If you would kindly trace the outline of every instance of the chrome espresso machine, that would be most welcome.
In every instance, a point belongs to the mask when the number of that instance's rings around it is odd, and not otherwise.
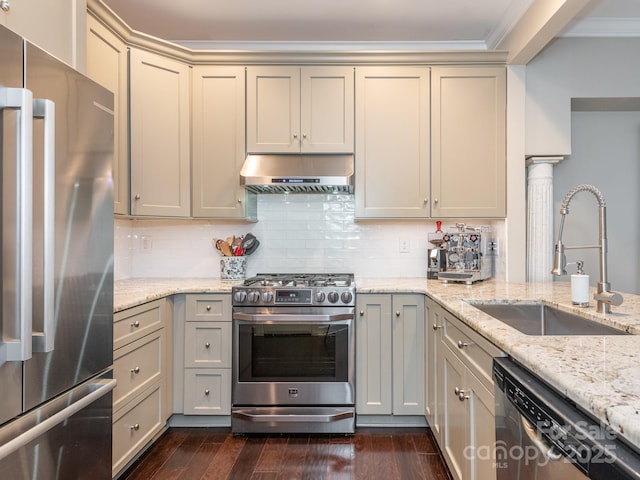
[[[429,241],[435,247],[428,250],[428,261],[427,278],[436,278],[446,283],[451,282],[460,282],[468,284],[487,279],[492,277],[494,272],[494,265],[495,243],[491,236],[491,232],[488,226],[473,227],[462,223],[457,223],[455,227],[449,227],[445,233],[439,227],[435,233],[430,233],[428,237]]]

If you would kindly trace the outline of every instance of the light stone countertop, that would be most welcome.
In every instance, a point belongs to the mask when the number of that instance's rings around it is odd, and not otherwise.
[[[594,299],[588,309],[571,306],[569,282],[533,283],[508,283],[491,280],[469,286],[461,284],[445,284],[439,281],[422,278],[360,278],[356,277],[357,293],[422,293],[431,297],[448,310],[585,410],[594,415],[640,449],[640,336],[640,296],[623,293],[624,302],[621,306],[612,308],[613,314],[596,314]],[[469,305],[465,300],[472,300],[480,302],[541,300],[572,312],[627,331],[635,335],[605,336],[531,336],[523,334]],[[211,293],[230,292],[232,286],[241,281],[222,281],[217,278],[169,279],[156,278],[120,280],[115,283],[114,308],[115,312],[169,295],[183,293]]]

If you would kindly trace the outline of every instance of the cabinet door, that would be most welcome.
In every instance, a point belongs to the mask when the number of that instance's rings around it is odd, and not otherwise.
[[[137,49],[131,49],[130,74],[131,182],[131,214],[136,215],[188,217],[190,213],[190,165],[189,100],[190,90],[189,69],[186,65],[159,55]]]
[[[357,414],[389,415],[392,413],[392,383],[391,318],[391,295],[371,295],[367,294],[357,296],[357,308],[358,314],[356,328],[356,408]]]
[[[114,93],[114,150],[113,173],[114,213],[125,215],[129,214],[128,120],[128,103],[127,92],[128,70],[128,48],[123,41],[92,16],[87,15],[87,75],[94,80],[109,90]]]
[[[231,369],[185,369],[184,398],[184,413],[187,415],[230,415],[231,403]]]
[[[300,151],[300,69],[296,67],[248,67],[247,72],[247,87],[246,91],[247,105],[247,151],[251,153],[296,153]]]
[[[472,480],[495,480],[497,475],[495,460],[493,456],[495,448],[495,397],[493,391],[483,384],[471,371],[467,371],[465,385],[469,392],[466,399],[469,416],[469,427],[468,449],[463,453],[467,463],[467,474],[465,478]]]
[[[423,296],[394,294],[392,304],[393,374],[393,415],[422,415],[424,411],[424,387],[425,353],[424,334],[425,330],[424,301]]]
[[[255,195],[246,192],[240,185],[239,173],[245,157],[245,69],[241,67],[217,66],[194,66],[192,75],[192,216],[210,218],[244,218],[255,213]]]
[[[306,67],[301,69],[301,101],[300,105],[301,125],[301,151],[312,153],[352,153],[354,146],[354,70],[350,67]]]
[[[430,106],[429,67],[363,67],[356,70],[356,218],[428,218],[430,151]]]
[[[476,218],[503,218],[506,214],[506,73],[504,67],[470,68],[437,68],[432,68],[432,201],[431,216],[438,218],[453,217]]]
[[[425,319],[426,317],[425,334],[426,341],[425,350],[426,359],[425,366],[425,415],[432,431],[438,443],[441,444],[442,440],[443,391],[442,380],[442,367],[443,363],[442,356],[442,346],[441,342],[442,334],[442,308],[429,298],[426,298],[425,305]]]
[[[468,418],[467,403],[460,400],[458,390],[465,390],[465,374],[466,368],[459,358],[447,347],[443,345],[443,366],[442,370],[443,376],[443,396],[444,418],[441,449],[454,480],[469,480],[465,476],[466,467],[463,453],[465,448],[468,444],[467,439]]]

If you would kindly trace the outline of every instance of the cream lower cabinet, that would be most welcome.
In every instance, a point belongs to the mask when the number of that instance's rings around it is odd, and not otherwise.
[[[231,403],[231,347],[232,343],[231,328],[231,298],[229,294],[191,294],[185,296],[184,367],[183,410],[184,415],[230,415]]]
[[[425,390],[425,416],[428,422],[432,432],[438,443],[442,442],[442,430],[444,409],[441,396],[436,394],[443,390],[442,381],[443,383],[441,363],[443,345],[442,342],[442,332],[444,311],[440,305],[428,297],[425,297]]]
[[[114,364],[113,371],[117,384],[113,392],[113,428],[112,473],[114,477],[131,463],[150,444],[157,434],[161,432],[172,412],[172,344],[173,340],[170,301],[162,299],[116,313],[114,317]]]
[[[131,216],[189,217],[191,198],[190,173],[190,68],[185,64],[161,55],[136,48],[130,48],[130,146]]]
[[[246,191],[240,184],[240,171],[245,158],[245,68],[241,66],[203,66],[198,65],[193,67],[192,76],[192,178],[191,182],[192,204],[192,216],[206,218],[231,218],[257,220],[256,195]]]
[[[356,152],[355,217],[360,218],[429,218],[430,150],[430,69],[426,67],[358,67],[356,71]]]
[[[455,480],[491,480],[497,478],[493,455],[495,444],[495,403],[492,376],[492,358],[504,355],[500,350],[441,307],[437,332],[442,331],[436,367],[439,377],[436,381],[436,406],[442,409],[439,417],[439,446]]]
[[[356,339],[356,410],[359,415],[424,415],[424,300],[422,295],[400,294],[387,295],[361,294],[357,296]]]
[[[432,94],[431,175],[431,216],[435,218],[502,218],[506,216],[506,69],[502,67],[433,67],[431,71]]]

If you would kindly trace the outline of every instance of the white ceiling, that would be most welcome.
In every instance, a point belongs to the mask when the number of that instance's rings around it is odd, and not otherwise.
[[[195,48],[211,48],[263,42],[275,44],[279,43],[353,45],[370,44],[399,44],[402,48],[453,49],[476,49],[491,50],[510,29],[534,0],[179,0],[103,0],[118,16],[134,30]],[[640,0],[594,0],[565,31],[569,34],[584,35],[613,30],[638,35],[640,30]]]

